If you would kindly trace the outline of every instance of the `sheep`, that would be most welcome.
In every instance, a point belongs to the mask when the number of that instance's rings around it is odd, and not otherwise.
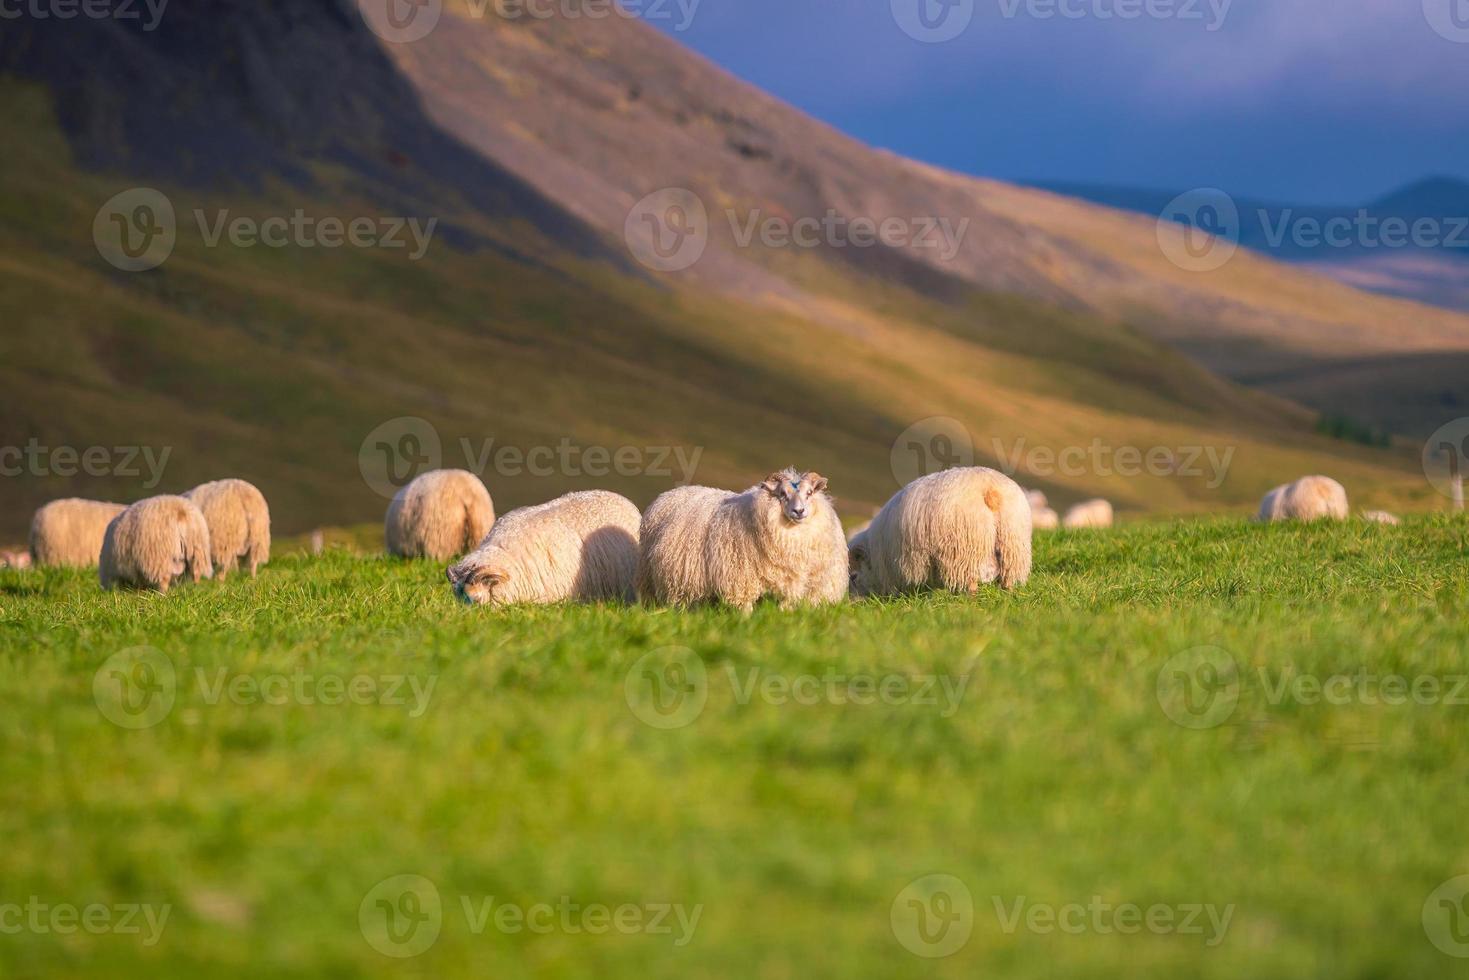
[[[818,473],[786,468],[741,493],[700,486],[680,487],[658,496],[642,517],[637,593],[644,602],[684,606],[721,601],[747,614],[766,595],[775,597],[784,610],[798,605],[836,603],[845,598],[849,581],[845,538],[833,504],[826,492],[828,481]]]
[[[32,563],[31,554],[27,551],[5,551],[0,553],[0,568],[9,568],[17,570],[29,569]]]
[[[173,583],[188,576],[194,583],[213,574],[208,523],[200,509],[191,501],[181,496],[164,495],[145,499],[128,507],[107,526],[101,553],[99,573],[101,586],[108,591],[120,584],[153,589],[166,595]]]
[[[866,531],[871,525],[872,521],[869,519],[855,526],[850,530],[846,532],[846,539],[849,543],[859,535]]]
[[[217,578],[222,582],[243,558],[251,578],[255,577],[259,566],[268,562],[270,549],[270,515],[266,499],[254,485],[240,479],[226,479],[203,484],[182,495],[193,502],[205,516],[210,531],[211,561]]]
[[[1032,511],[1022,488],[1001,472],[983,467],[953,468],[917,479],[895,494],[877,515],[869,529],[849,544],[852,591],[859,596],[890,595],[925,588],[975,593],[980,585],[997,581],[1006,590],[1026,583],[1032,567]]]
[[[1028,504],[1031,510],[1032,518],[1032,527],[1036,530],[1050,530],[1059,527],[1059,518],[1056,512],[1049,507],[1046,494],[1038,489],[1031,489],[1025,491]]]
[[[574,492],[540,505],[516,509],[500,517],[479,547],[445,572],[458,597],[469,604],[493,604],[618,601],[631,602],[634,598],[641,513],[627,498],[608,491]]]
[[[1396,526],[1401,524],[1400,518],[1389,512],[1378,510],[1366,510],[1361,513],[1361,516],[1365,521],[1387,525]]]
[[[1068,509],[1061,523],[1063,528],[1071,529],[1094,528],[1108,528],[1112,526],[1114,517],[1113,507],[1108,501],[1098,498],[1079,503]]]
[[[108,525],[127,505],[74,498],[54,500],[38,509],[33,517],[29,534],[29,551],[33,564],[38,567],[65,567],[92,568],[98,566],[105,533]]]
[[[1347,495],[1340,483],[1325,476],[1306,476],[1292,483],[1282,485],[1271,490],[1263,498],[1257,518],[1260,522],[1294,520],[1310,521],[1321,519],[1345,520],[1349,514]]]
[[[388,509],[385,522],[386,549],[390,554],[407,558],[425,557],[440,561],[446,561],[476,548],[490,531],[495,520],[492,500],[482,481],[469,471],[453,469],[425,472],[397,492]]]

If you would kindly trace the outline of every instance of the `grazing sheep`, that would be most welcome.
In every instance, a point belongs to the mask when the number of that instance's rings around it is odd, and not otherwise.
[[[1032,525],[1034,530],[1054,530],[1060,526],[1060,518],[1056,511],[1048,507],[1032,508]]]
[[[1040,509],[1044,509],[1048,508],[1048,499],[1045,493],[1038,489],[1030,489],[1025,491],[1027,500],[1033,512]]]
[[[950,469],[914,480],[891,498],[864,533],[855,537],[849,547],[852,588],[857,595],[891,595],[923,587],[973,593],[983,584],[997,581],[1006,590],[1024,583],[1030,575],[1032,560],[1032,511],[1024,493],[1014,481],[998,471],[981,467]]]
[[[208,524],[203,514],[193,502],[181,496],[164,495],[145,499],[126,508],[107,527],[102,548],[99,574],[102,587],[109,590],[118,584],[154,589],[166,595],[173,583],[187,576],[194,582],[213,575]]]
[[[1263,497],[1257,520],[1264,522],[1295,520],[1310,521],[1321,519],[1345,520],[1348,516],[1349,510],[1345,489],[1336,481],[1324,476],[1305,476],[1295,482],[1274,488]]]
[[[98,566],[107,525],[125,509],[125,505],[74,498],[51,501],[36,511],[32,521],[29,537],[29,551],[34,564],[39,567],[68,567],[89,568]]]
[[[635,504],[618,494],[605,491],[574,492],[540,505],[516,509],[500,517],[480,546],[446,572],[459,598],[471,604],[551,603],[565,601],[633,601],[639,554],[638,543],[641,515]]]
[[[255,577],[259,566],[268,562],[270,549],[270,516],[267,502],[259,490],[248,482],[237,479],[227,479],[203,484],[182,495],[200,508],[209,526],[212,564],[218,579],[222,581],[243,559],[251,577]]]
[[[8,568],[20,570],[30,568],[32,563],[31,557],[28,551],[6,551],[0,553],[0,568]]]
[[[388,508],[385,524],[386,547],[390,554],[407,558],[423,557],[445,561],[472,550],[481,543],[494,524],[495,516],[490,495],[480,479],[469,471],[453,469],[425,472],[397,492]]]
[[[1387,525],[1396,526],[1401,524],[1400,518],[1389,512],[1378,510],[1368,510],[1362,512],[1361,517],[1367,521]]]
[[[782,607],[839,602],[848,592],[846,542],[831,499],[826,493],[827,480],[816,473],[785,469],[741,493],[696,486],[677,488],[658,497],[643,516],[637,590],[643,601],[684,606],[719,600],[748,613],[766,595],[777,597]]]
[[[1113,525],[1114,514],[1112,505],[1104,499],[1092,499],[1075,505],[1068,510],[1061,522],[1063,528],[1071,529],[1094,528],[1109,528]]]

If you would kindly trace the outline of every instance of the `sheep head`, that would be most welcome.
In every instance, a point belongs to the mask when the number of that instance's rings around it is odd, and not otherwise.
[[[506,586],[510,580],[510,573],[503,568],[488,564],[472,556],[448,568],[445,575],[461,600],[471,605],[486,604],[501,604],[508,601]]]
[[[827,502],[824,495],[828,485],[826,478],[815,472],[799,473],[791,467],[772,474],[760,485],[763,492],[779,504],[783,518],[787,523],[797,525],[817,515]]]

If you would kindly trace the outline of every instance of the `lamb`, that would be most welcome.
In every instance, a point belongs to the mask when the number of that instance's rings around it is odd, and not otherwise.
[[[833,504],[826,492],[828,481],[818,473],[786,468],[741,493],[700,486],[681,487],[660,495],[643,515],[637,591],[642,601],[683,606],[722,601],[748,614],[762,597],[773,595],[784,609],[803,604],[836,603],[845,597],[849,581],[846,542]]]
[[[851,542],[849,552],[853,593],[861,596],[891,595],[923,588],[975,593],[981,584],[997,582],[1008,590],[1027,582],[1032,566],[1032,514],[1030,504],[1021,488],[1003,473],[984,467],[955,468],[919,478],[895,494],[874,519],[870,528]]]
[[[124,510],[127,505],[74,498],[51,501],[36,511],[31,524],[29,536],[29,551],[34,565],[41,567],[65,567],[92,568],[98,566],[105,534],[109,523]]]
[[[386,547],[390,554],[407,558],[425,557],[440,561],[446,561],[476,548],[490,531],[495,520],[492,500],[482,481],[469,471],[453,469],[425,472],[397,492],[388,508],[385,524]]]
[[[1400,518],[1389,512],[1378,510],[1366,510],[1361,513],[1362,518],[1367,521],[1387,525],[1396,526],[1401,524]]]
[[[1113,506],[1108,501],[1099,498],[1078,503],[1069,509],[1062,520],[1062,527],[1069,529],[1096,528],[1108,528],[1112,526],[1114,518]]]
[[[632,601],[638,564],[641,512],[629,499],[604,490],[571,493],[541,505],[516,509],[500,517],[478,548],[447,570],[447,577],[460,599],[471,604],[503,605],[521,603]]]
[[[270,515],[266,499],[254,485],[240,479],[226,479],[203,484],[182,495],[201,510],[209,526],[212,564],[217,577],[222,581],[243,559],[251,577],[255,577],[259,566],[268,562],[270,549]]]
[[[145,499],[128,507],[107,526],[101,553],[99,574],[101,586],[109,591],[118,584],[153,589],[166,594],[174,583],[188,576],[194,583],[213,574],[210,552],[209,526],[202,512],[192,501],[180,496],[163,495]]]
[[[1339,482],[1323,476],[1306,476],[1292,483],[1279,486],[1268,492],[1263,499],[1256,519],[1262,522],[1293,520],[1311,521],[1321,519],[1345,520],[1348,516],[1349,510],[1346,492]]]

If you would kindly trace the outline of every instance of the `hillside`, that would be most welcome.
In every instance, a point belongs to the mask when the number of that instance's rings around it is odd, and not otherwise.
[[[973,290],[1016,294],[1109,319],[1121,319],[1227,376],[1302,400],[1316,409],[1355,414],[1419,437],[1445,421],[1441,401],[1469,402],[1469,373],[1437,375],[1429,398],[1418,381],[1390,368],[1406,356],[1450,353],[1459,367],[1469,349],[1469,317],[1357,291],[1321,276],[1240,253],[1222,269],[1199,273],[1172,265],[1159,247],[1156,221],[1036,190],[949,173],[866,147],[734,78],[639,20],[616,17],[505,18],[476,15],[483,5],[449,2],[439,28],[419,41],[386,45],[440,124],[606,233],[621,236],[629,211],[643,195],[670,186],[697,192],[711,212],[710,245],[701,261],[675,278],[784,309],[795,303],[839,327],[859,325],[867,312],[810,270],[812,257],[825,260],[822,276],[848,274],[898,283],[946,303]],[[849,218],[933,218],[970,224],[951,259],[935,248],[766,249],[740,246],[736,233],[752,216],[820,217],[830,210]],[[1380,380],[1359,367],[1364,360],[1388,366]]]
[[[865,149],[736,82],[639,24],[615,18],[599,41],[574,41],[588,21],[513,26],[447,19],[429,40],[385,50],[335,3],[276,3],[274,20],[227,2],[191,9],[151,36],[106,23],[94,37],[10,29],[0,41],[6,154],[0,157],[0,426],[6,445],[147,447],[170,456],[157,485],[128,474],[68,477],[59,464],[1,480],[0,537],[19,540],[35,505],[66,493],[130,500],[228,473],[257,481],[271,499],[280,531],[378,520],[386,503],[360,469],[377,427],[406,415],[431,421],[443,447],[438,462],[481,470],[501,510],[579,487],[612,486],[642,504],[680,479],[741,486],[790,461],[826,472],[845,514],[860,518],[898,486],[894,443],[918,419],[952,416],[972,434],[975,461],[1095,445],[1229,455],[1225,477],[1058,472],[1016,474],[1064,502],[1103,492],[1131,512],[1246,508],[1279,479],[1321,469],[1340,476],[1363,503],[1439,507],[1409,451],[1381,452],[1313,436],[1311,413],[1221,380],[1152,337],[1217,331],[1231,343],[1263,325],[1313,327],[1378,351],[1371,315],[1415,319],[1408,348],[1449,342],[1461,325],[1250,260],[1248,303],[1161,269],[1144,223],[1033,192],[955,177]],[[836,200],[848,214],[954,213],[974,222],[953,265],[900,249],[731,252],[716,241],[688,276],[651,273],[630,259],[620,234],[631,202],[675,178],[658,170],[677,157],[711,200],[746,199],[746,174],[761,173],[764,206],[811,210]],[[266,218],[299,212],[319,217],[436,219],[442,230],[419,260],[386,248],[239,247],[206,234],[220,216]],[[164,264],[127,274],[104,261],[90,236],[101,204],[135,185],[162,190],[178,218],[177,244]],[[533,468],[495,451],[634,450],[621,472],[580,462]],[[682,131],[667,100],[708,100],[678,145],[661,148],[647,113]],[[686,72],[645,86],[629,105],[602,99],[631,73]],[[588,107],[535,101],[528,94],[556,81]],[[321,96],[325,65],[351,81]],[[582,133],[558,144],[538,128]],[[461,74],[436,86],[429,68]]]
[[[1238,233],[1240,244],[1279,260],[1301,265],[1356,288],[1469,312],[1469,183],[1445,176],[1419,180],[1364,204],[1340,206],[1308,206],[1235,198],[1240,218]],[[1161,214],[1179,192],[1082,184],[1055,183],[1038,186],[1056,193],[1154,217]],[[1404,230],[1384,244],[1383,222],[1396,219]],[[1339,230],[1328,240],[1324,231],[1335,222]],[[1422,221],[1422,236],[1415,242],[1412,229]]]

